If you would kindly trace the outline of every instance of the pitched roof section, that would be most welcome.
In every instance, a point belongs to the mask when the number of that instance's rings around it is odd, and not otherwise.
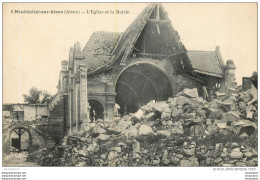
[[[119,57],[123,53],[122,61],[124,61],[131,52],[132,50],[132,48],[136,42],[146,23],[153,10],[156,5],[155,3],[152,3],[148,5],[141,13],[132,23],[126,30],[123,34],[114,52],[115,55]]]
[[[188,55],[189,60],[194,71],[199,73],[214,76],[219,77],[223,77],[222,65],[221,64],[222,60],[220,59],[215,51],[188,51],[187,55]]]
[[[86,62],[89,67],[89,72],[91,72],[102,66],[109,63],[111,60],[113,54],[112,53],[120,38],[121,34],[121,33],[101,32],[97,32],[93,33],[86,45],[82,51],[82,52],[85,56],[87,60]]]

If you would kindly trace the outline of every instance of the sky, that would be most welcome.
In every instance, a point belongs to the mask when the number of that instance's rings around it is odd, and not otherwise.
[[[76,42],[80,42],[82,50],[93,32],[98,31],[123,32],[138,15],[148,4],[146,3],[31,3],[5,3],[3,6],[3,103],[23,103],[23,94],[28,94],[30,88],[34,86],[39,89],[43,89],[54,95],[57,91],[57,87],[62,60],[68,60],[69,50],[72,45]],[[236,66],[236,76],[239,86],[242,82],[242,77],[250,77],[253,71],[257,71],[257,3],[161,3],[167,12],[173,26],[178,32],[182,42],[188,50],[207,50],[214,51],[216,46],[221,46],[219,47],[225,63],[229,58],[233,60]],[[72,14],[23,14],[15,13],[15,10],[37,10],[74,11],[87,12],[87,10],[111,11],[120,10],[130,11],[126,14],[92,14],[88,13]]]

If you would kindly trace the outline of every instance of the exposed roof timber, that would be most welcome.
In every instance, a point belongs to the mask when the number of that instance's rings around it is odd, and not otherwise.
[[[170,23],[170,21],[168,20],[162,20],[152,19],[148,19],[148,22],[153,23]]]
[[[149,56],[154,56],[163,57],[167,57],[167,55],[162,54],[158,54],[144,53],[134,53],[138,55]]]
[[[186,51],[182,51],[184,52],[180,52],[173,54],[168,55],[167,58],[169,58],[183,53],[186,53]]]
[[[143,30],[145,25],[153,10],[155,6],[156,5],[152,4],[152,7],[146,15],[147,16],[141,18],[143,18],[143,21],[147,21],[140,26],[140,31],[139,29],[136,33],[136,38],[135,36],[133,40],[131,40],[131,41],[126,47],[126,49],[122,52],[124,52],[123,56],[121,60],[121,63],[124,63],[126,59],[127,59],[129,55],[133,50],[134,46],[138,39],[140,35]],[[137,17],[138,19],[142,14],[142,13]],[[133,24],[129,25],[132,26],[132,25]],[[133,27],[136,28],[138,27]]]
[[[192,71],[199,73],[211,76],[219,77],[222,78],[223,76],[223,75],[212,73],[209,72],[196,69],[195,69]]]
[[[185,73],[181,74],[183,75],[197,81],[203,84],[205,84],[205,82],[199,79],[189,75]]]

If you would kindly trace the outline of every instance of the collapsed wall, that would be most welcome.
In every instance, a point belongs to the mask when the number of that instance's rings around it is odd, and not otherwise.
[[[158,102],[152,101],[142,107],[134,114],[130,114],[120,118],[116,119],[111,123],[99,119],[95,122],[90,124],[85,131],[80,132],[64,138],[62,142],[59,146],[48,148],[32,153],[27,159],[36,162],[43,166],[257,166],[258,163],[257,158],[257,102],[256,95],[257,91],[254,87],[246,91],[237,93],[221,93],[217,92],[215,97],[212,101],[208,102],[199,97],[196,89],[187,89],[166,101]]]

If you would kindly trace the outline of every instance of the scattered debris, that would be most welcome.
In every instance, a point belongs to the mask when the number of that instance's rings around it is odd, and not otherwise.
[[[107,122],[102,120],[98,120],[90,125],[89,131],[81,132],[65,137],[60,145],[50,148],[46,148],[32,153],[28,156],[28,160],[36,162],[40,165],[45,166],[257,166],[257,115],[257,103],[247,103],[254,100],[254,95],[247,95],[247,92],[239,92],[237,97],[233,97],[233,93],[228,97],[225,93],[225,98],[219,98],[220,94],[217,95],[217,99],[208,102],[197,96],[197,89],[185,90],[174,97],[169,98],[167,101],[158,102],[152,101],[142,107],[134,114],[130,114],[123,117],[112,123]],[[248,92],[255,92],[249,89]],[[249,112],[253,114],[248,115]]]

